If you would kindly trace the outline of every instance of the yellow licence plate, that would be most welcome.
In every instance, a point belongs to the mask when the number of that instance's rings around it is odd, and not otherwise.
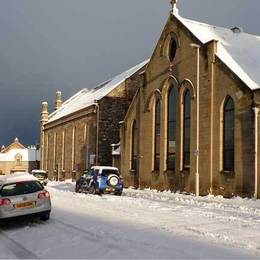
[[[34,208],[35,207],[35,203],[33,202],[26,202],[24,203],[19,203],[15,205],[15,208],[19,209]]]
[[[116,189],[112,188],[106,188],[105,191],[110,192],[114,191]]]

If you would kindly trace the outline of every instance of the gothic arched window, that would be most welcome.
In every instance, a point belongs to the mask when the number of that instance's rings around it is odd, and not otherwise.
[[[167,169],[170,170],[175,170],[176,152],[176,120],[177,122],[176,113],[176,91],[173,85],[170,89],[168,96],[168,138],[167,157]]]
[[[138,168],[138,126],[136,120],[134,120],[132,127],[132,154],[131,156],[132,164],[131,166],[132,170],[137,170]]]
[[[234,112],[235,112],[233,99],[231,97],[227,97],[227,98],[224,104],[224,108],[223,113],[224,111],[223,120],[223,170],[229,171],[233,171],[234,169],[234,131],[235,121]]]
[[[155,144],[154,151],[155,149],[154,158],[154,170],[159,170],[160,168],[160,132],[161,122],[160,124],[161,118],[161,106],[159,98],[156,102],[155,109],[155,130],[154,128],[155,136]]]
[[[184,94],[183,103],[184,103],[183,112],[183,164],[184,168],[190,168],[190,149],[191,129],[191,94],[189,90],[187,89]]]
[[[169,51],[169,60],[172,62],[174,59],[176,55],[177,49],[177,43],[175,39],[173,37],[170,42]]]

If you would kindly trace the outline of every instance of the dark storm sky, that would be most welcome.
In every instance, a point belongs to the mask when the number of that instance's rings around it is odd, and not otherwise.
[[[55,91],[59,89],[63,92],[64,99],[81,89],[85,87],[90,88],[140,62],[150,56],[170,11],[169,0],[0,0],[0,145],[7,144],[17,135],[24,144],[31,144],[39,139],[39,123],[41,102],[47,100],[53,107]],[[179,0],[178,7],[182,16],[192,19],[227,27],[240,26],[247,32],[260,35],[260,0]]]

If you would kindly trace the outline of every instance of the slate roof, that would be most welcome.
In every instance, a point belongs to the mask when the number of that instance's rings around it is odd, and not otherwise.
[[[110,80],[101,84],[101,85],[93,89],[89,90],[85,88],[80,91],[63,103],[61,107],[57,110],[50,114],[48,122],[52,122],[69,115],[73,113],[81,110],[95,104],[95,100],[99,101],[100,100],[107,95],[118,86],[128,78],[130,77],[139,70],[147,64],[150,60],[146,60],[141,63],[122,73],[116,76]]]

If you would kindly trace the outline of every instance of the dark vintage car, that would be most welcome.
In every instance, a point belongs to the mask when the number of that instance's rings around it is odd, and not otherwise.
[[[121,195],[123,190],[123,180],[121,177],[118,169],[114,167],[98,166],[94,166],[89,170],[85,171],[83,175],[76,181],[75,192],[81,192],[95,194],[109,193],[113,193],[116,195]]]

